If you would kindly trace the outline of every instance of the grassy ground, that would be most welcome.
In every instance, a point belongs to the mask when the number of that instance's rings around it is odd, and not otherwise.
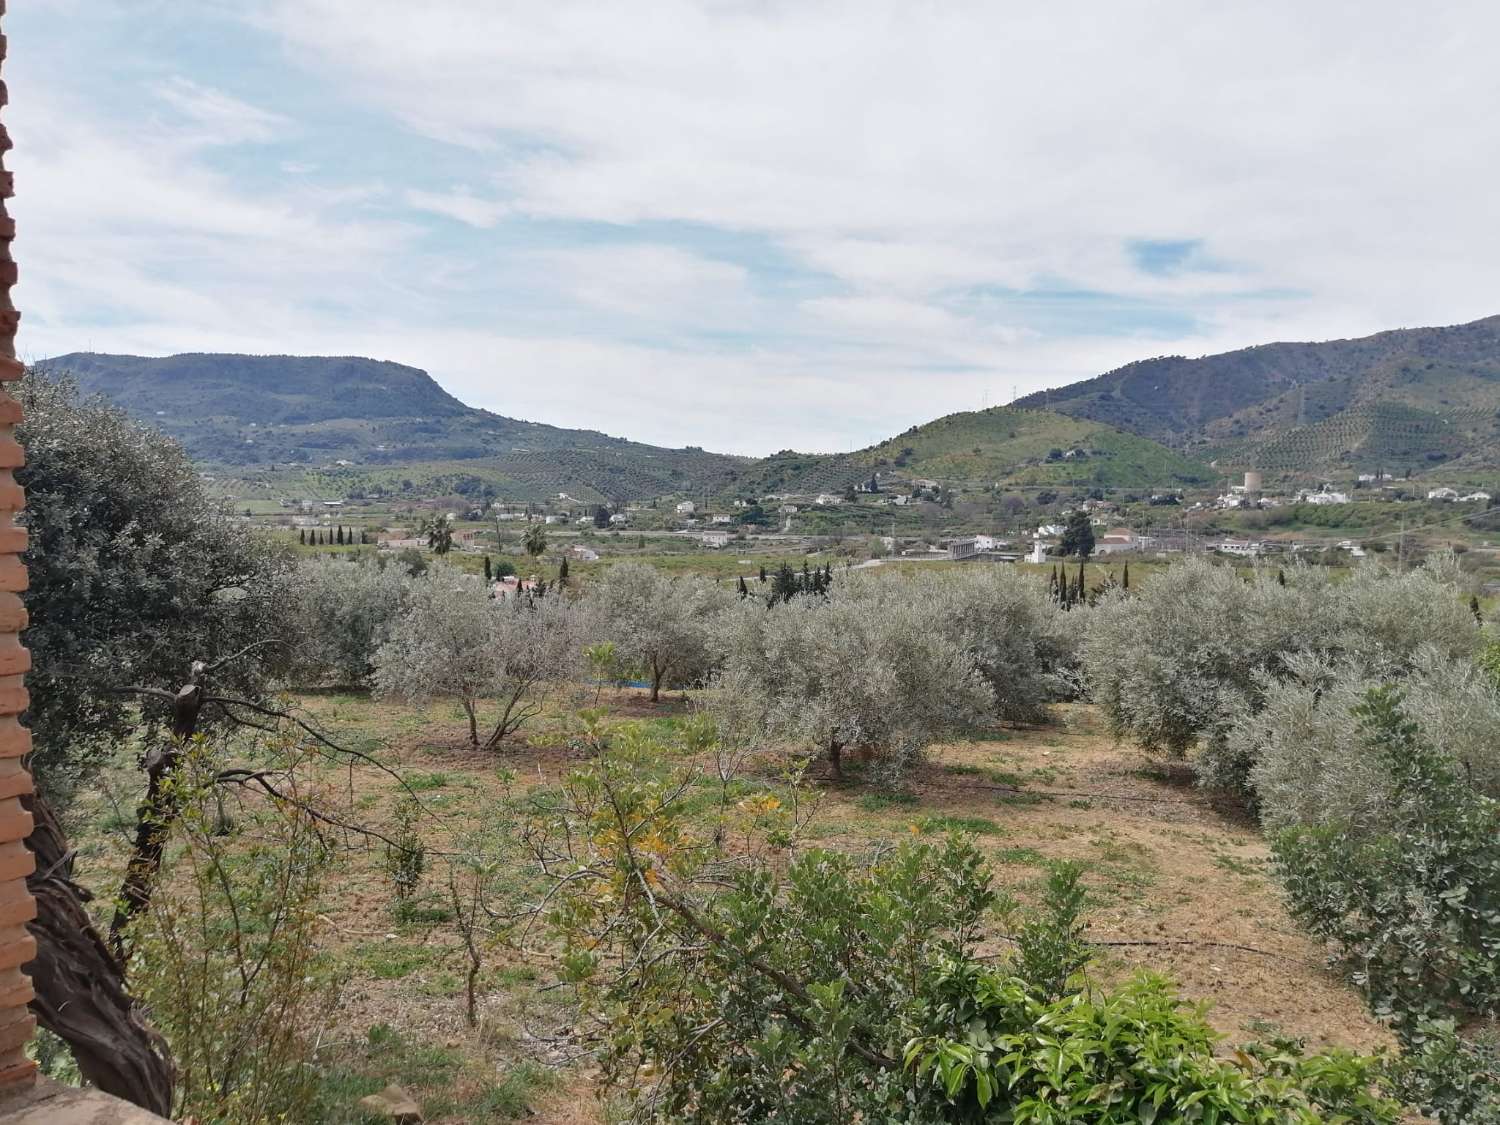
[[[977,740],[940,746],[914,775],[909,792],[893,798],[859,783],[859,762],[844,785],[815,783],[811,838],[823,845],[859,851],[895,837],[959,830],[974,834],[994,865],[997,879],[1025,898],[1037,887],[1049,859],[1082,860],[1092,901],[1091,937],[1105,944],[1091,973],[1104,982],[1146,966],[1176,978],[1187,996],[1211,1003],[1210,1022],[1238,1038],[1262,1035],[1271,1027],[1323,1044],[1372,1049],[1388,1041],[1356,995],[1325,969],[1322,952],[1290,921],[1267,869],[1268,851],[1255,826],[1236,809],[1217,806],[1191,786],[1185,770],[1163,767],[1110,737],[1094,708],[1073,704],[1057,708],[1051,725],[1025,730],[998,729]],[[395,1081],[418,1097],[430,1123],[504,1122],[521,1118],[558,1124],[608,1121],[607,1109],[596,1100],[587,1061],[569,1061],[568,1034],[574,1023],[540,940],[494,946],[485,955],[478,1027],[464,1021],[464,957],[450,910],[442,854],[477,832],[504,832],[517,797],[549,788],[578,760],[559,735],[564,715],[547,715],[526,742],[489,755],[467,748],[462,714],[451,704],[403,708],[357,696],[322,695],[296,701],[315,723],[402,773],[427,810],[419,826],[431,854],[425,882],[409,900],[396,899],[378,847],[359,845],[342,854],[324,906],[319,940],[329,967],[344,979],[335,1033],[324,1048],[323,1117],[328,1123],[361,1123],[357,1099]],[[79,807],[79,872],[108,905],[124,851],[137,774],[123,762]],[[676,696],[654,707],[634,692],[618,692],[602,700],[610,714],[670,730],[689,710]],[[353,806],[368,823],[389,823],[400,790],[386,775],[366,769],[355,779]],[[775,788],[778,763],[765,761],[745,783],[746,789]],[[330,766],[323,781],[342,787],[349,779]]]

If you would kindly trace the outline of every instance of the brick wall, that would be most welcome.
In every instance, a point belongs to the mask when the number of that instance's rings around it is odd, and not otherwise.
[[[24,841],[31,829],[31,815],[21,807],[20,796],[31,793],[31,780],[22,759],[31,747],[29,733],[18,721],[28,701],[23,679],[31,661],[18,636],[28,620],[20,596],[27,586],[27,574],[21,555],[26,545],[26,531],[14,521],[23,504],[23,494],[12,473],[23,464],[23,453],[13,433],[21,412],[14,398],[0,390],[0,1093],[31,1086],[35,1068],[23,1052],[35,1026],[27,1007],[32,995],[31,983],[20,967],[33,958],[36,944],[24,925],[35,915],[35,904],[26,886],[26,876],[33,870],[33,858]],[[3,169],[3,156],[12,146],[6,129],[0,123],[0,387],[23,376],[24,366],[16,359],[15,340],[19,317],[9,296],[18,274],[11,250],[15,228],[5,201],[13,194],[11,173]],[[0,33],[0,68],[5,60],[6,40]],[[6,88],[0,79],[0,108],[7,104]],[[4,14],[6,0],[0,0],[0,15]]]

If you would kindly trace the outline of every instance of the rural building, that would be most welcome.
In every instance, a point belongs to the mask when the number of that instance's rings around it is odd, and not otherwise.
[[[978,538],[974,536],[954,537],[949,540],[948,548],[949,558],[955,561],[975,557],[979,554]]]
[[[683,501],[676,504],[675,511],[680,515],[693,515],[696,511],[696,504],[692,501]]]
[[[726,547],[730,539],[730,533],[722,531],[707,531],[702,534],[701,541],[703,545],[715,549]]]

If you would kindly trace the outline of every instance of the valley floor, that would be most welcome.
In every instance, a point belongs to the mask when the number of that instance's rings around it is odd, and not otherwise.
[[[857,850],[899,837],[961,829],[975,834],[1003,884],[1025,899],[1037,886],[1047,860],[1082,860],[1092,898],[1090,938],[1102,943],[1092,976],[1104,982],[1145,967],[1175,978],[1187,997],[1212,1004],[1208,1019],[1220,1030],[1241,1041],[1281,1031],[1321,1045],[1373,1050],[1389,1042],[1355,993],[1325,967],[1323,953],[1288,917],[1268,868],[1268,850],[1252,821],[1192,787],[1185,770],[1161,769],[1139,751],[1112,738],[1092,706],[1057,707],[1052,724],[940,747],[913,776],[909,794],[893,800],[857,782],[812,785],[819,807],[807,833],[817,844]],[[307,696],[298,702],[319,725],[402,772],[430,814],[420,825],[431,857],[425,886],[405,904],[397,904],[377,845],[345,852],[325,898],[321,943],[345,980],[325,1094],[332,1122],[363,1122],[354,1103],[390,1081],[404,1086],[423,1104],[428,1122],[498,1122],[520,1118],[560,1125],[610,1121],[609,1107],[596,1100],[587,1060],[572,1060],[571,1018],[543,950],[525,954],[498,944],[485,955],[479,1027],[467,1028],[463,1012],[464,961],[459,936],[449,919],[442,854],[475,832],[497,831],[517,795],[553,785],[578,758],[543,725],[528,742],[495,754],[470,751],[457,707],[407,708],[350,696]],[[130,773],[113,775],[123,788],[94,794],[92,829],[80,834],[81,872],[106,902],[125,844],[118,811],[133,808]],[[670,727],[688,711],[677,699],[654,706],[624,691],[605,698],[610,715]],[[356,787],[356,808],[373,822],[388,819],[399,791],[389,777],[365,769]],[[327,784],[344,785],[340,772],[330,769]]]

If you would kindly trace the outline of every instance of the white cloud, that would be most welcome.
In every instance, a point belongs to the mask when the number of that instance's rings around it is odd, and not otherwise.
[[[203,143],[230,145],[249,142],[267,142],[291,129],[291,122],[286,118],[257,107],[221,91],[204,86],[182,76],[174,76],[156,84],[154,91],[157,97],[198,128],[192,136]]]
[[[1274,339],[1324,338],[1491,314],[1500,235],[1494,192],[1500,161],[1478,115],[1500,99],[1500,72],[1488,57],[1500,10],[1477,2],[1422,9],[1385,0],[1348,10],[1284,0],[1218,8],[1184,0],[1067,1],[1028,8],[969,0],[926,6],[895,0],[491,3],[468,0],[269,0],[247,15],[225,3],[212,9],[273,37],[277,64],[297,69],[376,134],[349,148],[393,153],[382,174],[348,172],[280,99],[276,113],[179,74],[149,80],[162,112],[126,126],[12,54],[29,344],[41,351],[93,345],[167,351],[194,347],[377,354],[427,367],[465,399],[513,414],[665,441],[745,450],[860,445],[935,414],[1090,375],[1146,354],[1207,352]],[[245,185],[214,161],[233,146],[276,144],[282,182]],[[1127,249],[1134,239],[1202,240],[1202,254],[1173,273],[1143,273]],[[441,169],[399,156],[408,142],[444,152]],[[189,24],[202,9],[181,0],[160,9]]]

